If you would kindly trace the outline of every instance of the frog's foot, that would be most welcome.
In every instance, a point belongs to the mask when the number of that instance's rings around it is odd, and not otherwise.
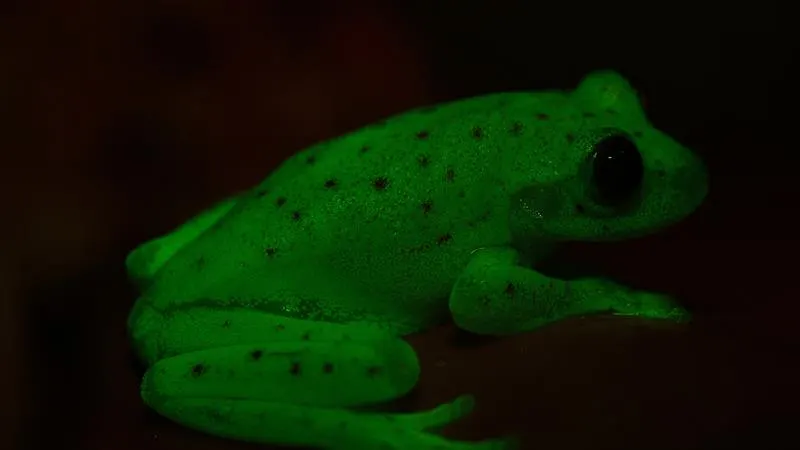
[[[147,285],[158,270],[179,250],[185,245],[193,240],[215,223],[235,205],[237,198],[233,197],[222,201],[208,210],[202,212],[168,234],[153,239],[142,244],[129,253],[126,259],[126,266],[129,277],[139,286],[143,288]]]
[[[675,300],[666,295],[657,293],[620,288],[615,292],[608,292],[606,289],[606,295],[613,300],[609,306],[609,312],[614,315],[668,320],[676,322],[687,322],[691,320],[691,313],[687,310],[675,302]],[[611,282],[606,281],[602,284],[599,280],[594,282],[598,285],[610,286]]]
[[[606,313],[647,318],[683,321],[688,320],[690,314],[667,296],[659,294],[634,290],[607,280],[590,278],[566,281],[549,277],[534,270],[517,264],[518,256],[513,249],[485,249],[475,253],[451,292],[450,307],[455,321],[462,328],[481,334],[510,334],[532,330],[547,324],[570,317]]]
[[[402,339],[392,338],[378,341],[349,341],[321,342],[307,341],[273,342],[260,345],[238,345],[191,352],[164,359],[154,364],[144,377],[142,395],[146,403],[163,415],[186,426],[223,437],[270,444],[299,445],[340,450],[471,449],[505,449],[511,447],[511,441],[456,442],[425,430],[443,426],[467,414],[472,408],[472,398],[463,397],[428,411],[408,414],[388,414],[356,411],[345,408],[379,402],[400,396],[412,389],[420,372],[414,350]]]

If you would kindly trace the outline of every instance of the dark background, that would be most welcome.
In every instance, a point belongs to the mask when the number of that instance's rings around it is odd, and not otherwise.
[[[293,151],[410,107],[492,91],[572,87],[589,69],[617,68],[641,90],[654,123],[699,152],[709,164],[712,187],[707,204],[687,222],[658,236],[614,245],[573,245],[564,253],[578,264],[590,264],[631,285],[673,293],[698,312],[696,322],[685,326],[610,318],[571,320],[528,335],[488,341],[468,340],[450,325],[410,338],[420,353],[424,372],[417,391],[395,406],[407,409],[428,408],[466,392],[477,394],[477,412],[447,430],[451,436],[469,440],[519,432],[529,449],[798,449],[798,356],[797,231],[797,69],[791,8],[772,0],[743,4],[689,1],[552,3],[509,0],[475,1],[325,1],[189,0],[129,2],[44,0],[0,3],[0,174],[7,214],[0,224],[0,235],[7,237],[0,260],[0,339],[5,359],[0,377],[0,439],[25,448],[155,448],[230,449],[256,446],[224,441],[184,429],[146,411],[138,396],[138,373],[133,367],[123,324],[136,295],[124,278],[123,257],[137,243],[170,229],[215,200],[255,183]]]

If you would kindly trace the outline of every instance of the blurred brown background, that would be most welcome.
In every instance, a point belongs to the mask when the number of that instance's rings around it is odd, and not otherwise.
[[[146,411],[138,397],[138,372],[132,364],[123,323],[136,296],[124,278],[123,257],[133,246],[176,225],[215,200],[257,182],[286,156],[305,146],[413,106],[493,91],[571,87],[591,68],[620,69],[642,92],[655,123],[704,155],[714,183],[708,204],[686,224],[659,236],[612,246],[572,246],[564,253],[580,264],[591,264],[632,285],[674,293],[699,312],[696,322],[684,327],[604,318],[569,321],[526,336],[478,342],[445,327],[412,338],[422,357],[423,377],[418,390],[396,407],[414,409],[430,407],[467,391],[478,395],[478,411],[446,432],[464,440],[518,432],[529,449],[647,449],[800,448],[798,436],[798,295],[795,289],[797,244],[797,68],[791,11],[774,0],[716,6],[690,1],[551,3],[516,1],[325,1],[189,0],[122,2],[65,0],[11,1],[0,2],[0,169],[7,208],[0,233],[7,238],[0,259],[0,330],[5,362],[0,378],[0,446],[12,448],[158,448],[229,449],[255,446],[223,441],[178,427]]]

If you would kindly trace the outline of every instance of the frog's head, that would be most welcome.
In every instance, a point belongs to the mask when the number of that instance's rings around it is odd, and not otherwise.
[[[690,214],[701,204],[707,193],[707,173],[704,165],[694,153],[652,126],[647,119],[636,93],[624,78],[612,71],[590,73],[567,98],[569,118],[563,118],[564,149],[553,149],[559,156],[556,170],[550,170],[554,175],[523,187],[512,197],[511,224],[515,234],[552,241],[596,241],[621,239],[644,235],[679,221]]]

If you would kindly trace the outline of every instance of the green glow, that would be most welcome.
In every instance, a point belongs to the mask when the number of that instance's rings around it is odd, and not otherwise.
[[[222,201],[214,207],[205,211],[188,221],[179,228],[169,235],[161,238],[154,239],[140,246],[134,251],[130,253],[126,259],[126,267],[130,278],[140,286],[144,287],[160,268],[182,247],[196,238],[212,224],[231,209],[235,204],[235,198]]]
[[[416,415],[366,412],[358,407],[394,399],[414,389],[420,370],[414,351],[401,337],[452,317],[459,326],[476,333],[507,334],[525,332],[570,316],[607,312],[659,319],[683,320],[689,315],[665,295],[635,291],[601,279],[557,280],[534,270],[558,241],[623,239],[656,231],[689,215],[705,198],[707,180],[704,166],[691,152],[649,124],[630,85],[614,72],[594,72],[573,91],[523,92],[495,94],[412,111],[297,153],[254,189],[216,206],[171,233],[139,246],[127,259],[128,274],[144,289],[128,320],[134,347],[150,368],[142,384],[142,397],[150,407],[181,424],[220,436],[263,443],[308,445],[332,449],[506,449],[514,442],[508,439],[467,442],[450,441],[426,429],[440,427],[468,413],[473,403],[469,396]],[[624,136],[640,159],[610,158],[613,164],[630,160],[640,175],[620,203],[598,196],[600,178],[592,156],[608,136]]]

